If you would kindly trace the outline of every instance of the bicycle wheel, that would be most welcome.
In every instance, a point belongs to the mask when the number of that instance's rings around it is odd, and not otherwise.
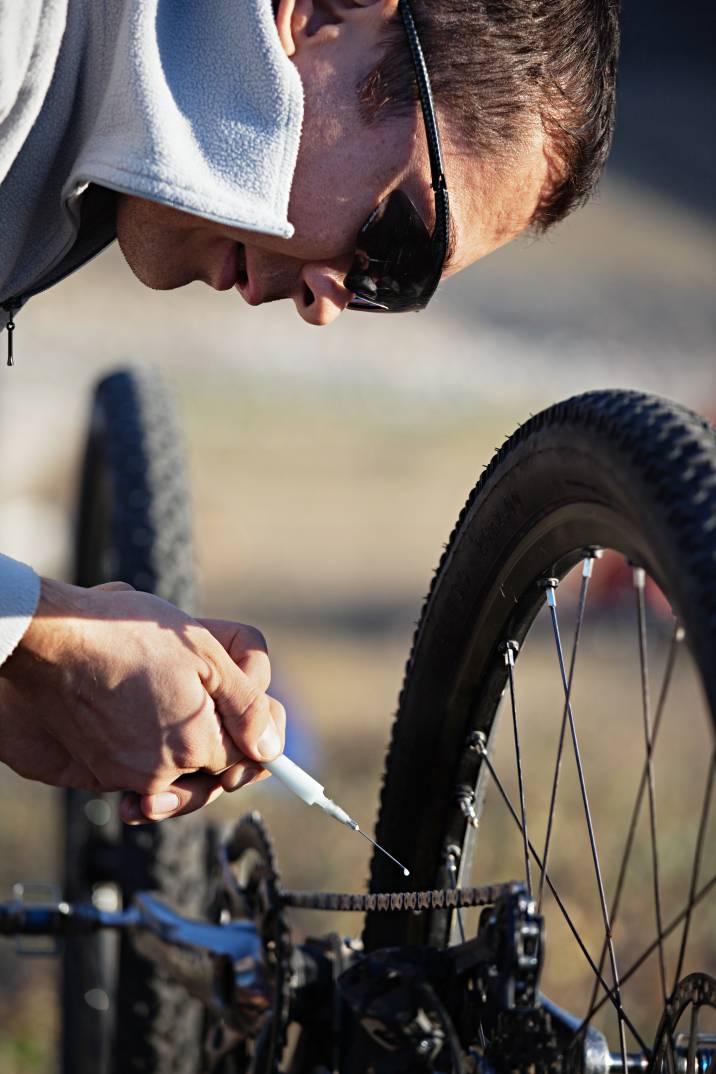
[[[173,401],[161,378],[147,370],[127,369],[102,379],[94,394],[82,472],[78,514],[74,581],[83,587],[120,579],[192,611],[196,598],[188,487],[182,446]],[[127,940],[118,945],[116,937],[104,934],[67,940],[63,956],[62,1039],[64,1074],[127,1074],[128,1070],[161,1074],[196,1074],[200,1065],[202,1010],[180,987],[161,979],[150,963],[136,954]],[[65,866],[64,897],[69,901],[91,901],[106,908],[129,903],[137,890],[154,890],[183,913],[200,914],[205,907],[207,866],[205,829],[190,818],[137,828],[122,826],[117,814],[119,795],[99,795],[71,790],[65,793]]]
[[[604,1031],[612,1051],[648,1054],[677,979],[692,971],[714,974],[716,963],[716,836],[712,805],[716,700],[716,437],[710,424],[680,406],[635,392],[593,392],[553,406],[522,426],[496,454],[466,504],[440,564],[415,635],[387,760],[375,838],[411,867],[413,889],[462,885],[519,878],[531,889],[545,917],[547,952],[541,988],[552,1000]],[[364,937],[368,949],[409,942],[446,946],[475,923],[469,914],[432,913],[367,914]],[[377,855],[372,859],[371,891],[394,890],[396,872]],[[598,977],[620,983],[622,1006],[615,1014]],[[607,921],[613,933],[613,951],[606,940]]]

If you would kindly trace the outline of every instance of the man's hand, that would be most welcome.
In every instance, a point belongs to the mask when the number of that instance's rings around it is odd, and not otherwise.
[[[0,758],[21,775],[54,785],[100,791],[129,790],[121,809],[126,822],[157,818],[195,810],[222,792],[245,784],[261,774],[260,763],[276,757],[282,750],[285,716],[282,706],[266,695],[271,672],[264,640],[257,630],[240,624],[191,618],[161,599],[119,583],[87,589],[43,579],[39,608],[18,649],[0,669]]]

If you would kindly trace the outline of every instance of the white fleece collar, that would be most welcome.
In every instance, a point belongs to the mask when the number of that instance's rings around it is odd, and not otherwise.
[[[89,183],[151,199],[227,225],[290,238],[288,208],[303,119],[303,92],[298,72],[282,49],[269,0],[0,0],[0,330],[9,318],[7,303],[18,309],[28,297],[79,267],[112,239],[114,223],[110,205],[105,219],[82,217],[82,195]]]
[[[106,33],[106,5],[91,5],[93,49],[106,73],[95,119],[62,193],[69,202],[90,181],[118,191],[139,195],[232,226],[288,237],[294,232],[287,215],[290,190],[299,144],[303,112],[303,92],[298,72],[282,50],[275,23],[271,0],[216,0],[198,5],[190,0],[126,0],[108,50],[99,44],[99,35]]]

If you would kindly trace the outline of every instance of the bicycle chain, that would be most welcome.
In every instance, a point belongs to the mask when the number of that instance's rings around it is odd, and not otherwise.
[[[281,906],[299,909],[310,909],[324,911],[373,912],[420,911],[426,910],[467,908],[489,905],[501,897],[517,894],[524,890],[521,884],[513,882],[485,886],[421,891],[358,894],[354,893],[336,893],[301,891],[277,891]]]

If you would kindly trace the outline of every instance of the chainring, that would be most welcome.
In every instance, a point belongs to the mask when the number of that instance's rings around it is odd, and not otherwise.
[[[696,972],[682,979],[676,987],[663,1014],[655,1040],[649,1074],[668,1074],[673,1067],[677,1070],[685,1069],[692,1071],[706,1069],[710,1071],[716,1066],[714,1059],[716,1044],[702,1046],[698,1039],[691,1040],[690,1033],[697,1033],[698,1018],[691,1020],[686,1032],[677,1033],[678,1026],[688,1008],[692,1007],[692,1013],[705,1006],[716,1009],[716,980],[708,974]],[[709,1047],[710,1056],[704,1055],[705,1047]],[[684,1059],[685,1067],[680,1065],[679,1059]]]
[[[221,922],[248,920],[254,923],[262,940],[267,973],[273,995],[270,1016],[255,1040],[248,1040],[224,1024],[208,1026],[206,1050],[210,1071],[214,1074],[277,1074],[285,1044],[290,1000],[291,956],[290,930],[282,912],[274,848],[260,814],[253,812],[241,817],[219,849],[220,878],[214,906],[214,916]]]

